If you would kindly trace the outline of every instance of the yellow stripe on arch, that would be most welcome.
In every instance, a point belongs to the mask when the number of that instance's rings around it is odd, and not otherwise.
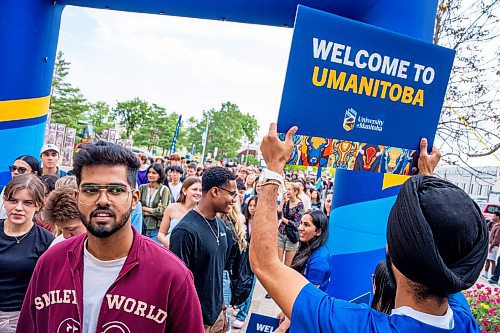
[[[410,176],[405,175],[391,174],[385,173],[383,179],[382,189],[384,190],[388,188],[402,185]]]
[[[2,122],[35,118],[45,115],[48,111],[50,100],[50,95],[45,97],[13,100],[0,101],[0,122]]]

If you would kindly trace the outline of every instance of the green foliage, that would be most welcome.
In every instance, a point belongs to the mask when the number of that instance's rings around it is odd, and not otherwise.
[[[213,152],[215,147],[218,147],[218,157],[235,158],[237,151],[241,146],[241,141],[244,137],[251,142],[255,139],[259,126],[255,117],[241,112],[236,104],[228,102],[222,104],[219,110],[212,109],[203,113],[203,117],[201,120],[189,119],[186,129],[187,134],[181,144],[189,150],[194,142],[197,152],[202,152],[202,135],[204,131],[208,116],[208,131],[206,152]]]
[[[179,116],[176,112],[167,114],[166,109],[153,103],[151,106],[148,106],[148,111],[140,128],[134,132],[133,137],[134,145],[138,146],[147,147],[149,151],[154,147],[160,147],[163,151],[163,156],[170,149]],[[179,136],[183,135],[183,131],[179,131]]]
[[[134,131],[138,130],[145,122],[151,109],[148,103],[138,98],[134,98],[136,99],[120,102],[118,102],[116,106],[113,110],[113,114],[118,120],[121,125],[125,127],[125,130],[121,138],[130,138]]]
[[[476,284],[475,289],[466,290],[465,295],[470,306],[472,314],[478,323],[481,331],[485,333],[491,333],[500,331],[500,289],[490,287],[480,284]]]
[[[260,161],[253,155],[249,154],[247,158],[246,159],[246,165],[259,167],[260,165]]]
[[[102,133],[103,129],[108,128],[114,128],[115,126],[112,117],[111,110],[110,106],[106,103],[102,101],[98,101],[98,102],[90,104],[88,115],[88,124],[93,125],[95,133]]]
[[[69,70],[70,62],[63,59],[63,53],[59,51],[56,62],[53,80],[52,97],[50,107],[52,111],[52,121],[62,123],[81,131],[85,123],[93,126],[96,133],[101,133],[106,128],[114,128],[117,121],[123,127],[122,138],[133,140],[135,146],[145,147],[149,150],[160,147],[164,156],[169,151],[179,117],[178,113],[168,113],[164,107],[136,98],[124,101],[118,101],[115,107],[111,108],[107,103],[100,101],[93,103],[89,103],[79,90],[66,81]],[[183,121],[177,141],[177,147],[183,147],[190,153],[194,143],[196,153],[200,154],[202,150],[202,136],[208,120],[208,131],[206,152],[213,152],[215,147],[218,147],[218,157],[229,158],[234,158],[243,138],[250,142],[254,142],[259,126],[255,117],[241,112],[236,104],[228,102],[222,104],[219,110],[212,109],[204,112],[201,121],[193,117]],[[249,163],[257,165],[260,163],[253,156],[249,156]]]
[[[198,121],[195,117],[190,117],[187,121],[183,121],[183,126],[181,127],[180,134],[178,140],[178,147],[184,147],[187,151],[191,152],[193,143],[195,146],[195,153],[201,154],[202,150],[202,135],[205,128],[206,122],[206,112],[203,112],[203,121]]]
[[[67,80],[67,76],[69,73],[69,68],[70,62],[64,60],[62,51],[60,51],[57,56],[54,70],[52,86],[52,94],[49,108],[52,110],[51,121],[55,123],[62,123],[69,127],[76,128],[78,133],[82,128],[82,123],[85,119],[85,114],[89,109],[89,104],[84,96],[80,93],[80,89],[72,86]]]

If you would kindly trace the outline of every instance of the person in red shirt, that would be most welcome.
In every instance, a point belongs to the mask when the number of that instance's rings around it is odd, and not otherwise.
[[[83,223],[88,233],[64,241],[49,249],[36,265],[21,311],[17,332],[106,332],[110,331],[133,332],[204,332],[200,305],[193,282],[193,276],[180,259],[154,242],[138,234],[131,226],[131,213],[139,200],[139,193],[135,187],[137,170],[140,166],[137,158],[129,151],[116,145],[102,141],[86,147],[76,154],[74,160],[74,171],[79,189],[75,193]]]

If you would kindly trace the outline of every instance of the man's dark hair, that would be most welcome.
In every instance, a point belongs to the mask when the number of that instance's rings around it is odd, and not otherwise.
[[[164,182],[165,178],[165,171],[162,165],[158,163],[152,163],[148,168],[146,174],[149,173],[149,170],[152,169],[159,175],[158,183],[161,184]]]
[[[50,174],[44,174],[39,177],[42,182],[46,188],[48,193],[50,193],[55,189],[55,185],[56,181],[60,178],[56,175]]]
[[[205,192],[209,191],[212,187],[219,187],[223,186],[227,184],[231,181],[236,179],[236,176],[229,170],[223,167],[212,167],[205,170],[205,171],[202,177],[202,191]]]
[[[197,164],[193,162],[192,162],[190,163],[189,163],[187,167],[188,169],[192,169],[196,171],[197,167]]]
[[[181,174],[181,175],[183,174],[183,170],[181,166],[170,166],[170,171],[172,172],[176,172]]]
[[[136,179],[137,171],[140,166],[139,160],[131,151],[112,143],[103,141],[99,141],[94,144],[87,145],[74,156],[74,175],[76,176],[77,184],[80,185],[81,181],[81,174],[83,167],[95,165],[110,165],[108,166],[122,165],[127,168],[127,179],[131,188],[136,188]]]
[[[238,191],[242,190],[246,190],[246,188],[245,184],[241,182],[237,182],[237,189]]]

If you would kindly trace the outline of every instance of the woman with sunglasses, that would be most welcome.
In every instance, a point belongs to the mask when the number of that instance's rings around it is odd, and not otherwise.
[[[13,165],[9,166],[9,171],[10,169],[12,179],[20,175],[26,174],[41,175],[41,171],[40,166],[38,161],[35,157],[28,155],[24,155],[15,159]],[[4,219],[7,217],[5,208],[3,200],[4,192],[5,187],[0,194],[0,219]]]
[[[44,202],[44,190],[42,182],[35,176],[27,174],[17,176],[6,186],[3,198],[7,214],[7,219],[0,219],[0,332],[15,332],[21,307],[38,258],[47,250],[54,238],[50,232],[40,227],[33,222],[34,215],[40,210]]]

